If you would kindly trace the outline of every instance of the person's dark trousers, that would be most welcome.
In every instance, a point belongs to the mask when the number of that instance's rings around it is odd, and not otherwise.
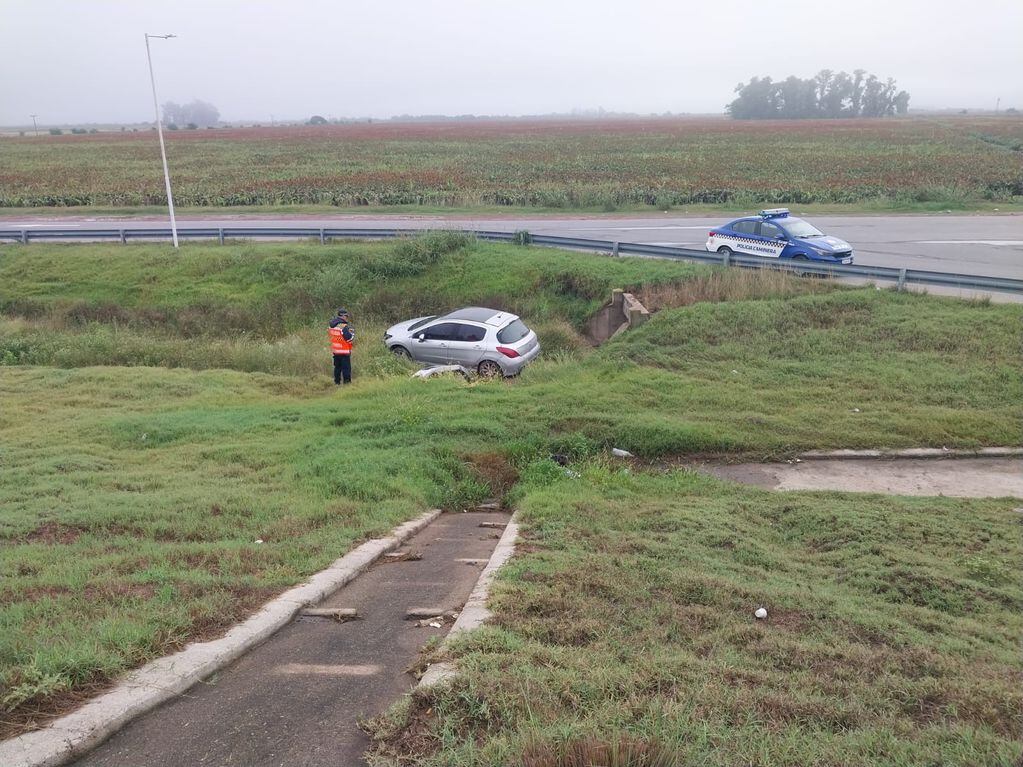
[[[351,367],[350,354],[333,354],[333,372],[335,384],[340,385],[342,381],[346,384],[351,383]]]

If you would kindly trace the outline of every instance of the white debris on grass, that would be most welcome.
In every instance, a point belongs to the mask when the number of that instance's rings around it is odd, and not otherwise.
[[[626,450],[618,448],[612,448],[612,454],[617,457],[622,458],[629,458],[634,457],[632,453]]]
[[[766,609],[760,606],[755,612],[755,617],[759,620],[766,619],[768,614]]]
[[[415,378],[426,379],[439,374],[451,372],[457,372],[467,379],[472,375],[469,370],[462,366],[458,365],[441,365],[419,370],[411,375]]]

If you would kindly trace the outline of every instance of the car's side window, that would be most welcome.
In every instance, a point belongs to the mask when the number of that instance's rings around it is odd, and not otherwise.
[[[741,234],[755,234],[756,221],[739,221],[732,225],[733,232],[734,231]]]
[[[456,339],[459,325],[455,323],[441,323],[428,327],[422,332],[427,340],[447,341]]]
[[[456,324],[457,334],[454,340],[466,342],[480,342],[484,339],[485,331],[477,326],[459,323]]]
[[[761,225],[761,230],[760,232],[761,236],[773,239],[777,239],[781,235],[783,235],[781,228],[774,224],[767,222],[763,222]]]

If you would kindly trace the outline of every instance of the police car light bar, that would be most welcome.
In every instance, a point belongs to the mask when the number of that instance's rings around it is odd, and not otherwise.
[[[790,213],[788,208],[777,208],[775,209],[767,209],[760,211],[759,215],[764,218],[787,217]]]

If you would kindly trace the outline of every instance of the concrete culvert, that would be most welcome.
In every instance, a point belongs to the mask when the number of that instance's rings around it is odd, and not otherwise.
[[[585,333],[588,339],[595,345],[600,345],[620,333],[643,324],[649,319],[650,313],[633,294],[625,292],[621,289],[614,289],[612,295],[610,303],[593,315],[588,322]]]

